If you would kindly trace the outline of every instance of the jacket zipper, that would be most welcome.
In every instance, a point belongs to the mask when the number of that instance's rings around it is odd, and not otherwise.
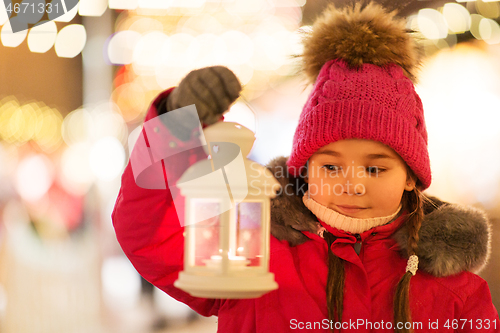
[[[354,249],[358,255],[358,257],[361,251],[362,243],[362,241],[361,236],[358,234],[355,235],[357,241],[356,242],[354,245]]]

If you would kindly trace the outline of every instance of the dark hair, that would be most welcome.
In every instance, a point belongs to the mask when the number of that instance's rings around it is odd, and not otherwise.
[[[402,203],[404,211],[408,212],[406,223],[408,230],[408,256],[414,255],[418,255],[418,247],[419,235],[418,235],[424,215],[423,208],[423,195],[417,186],[411,191],[405,191],[402,199]],[[394,314],[395,332],[411,333],[414,330],[405,328],[399,329],[397,323],[402,322],[401,327],[407,327],[406,323],[412,322],[411,315],[409,297],[410,299],[409,290],[411,277],[413,276],[411,272],[405,272],[405,273],[397,285],[394,300]]]

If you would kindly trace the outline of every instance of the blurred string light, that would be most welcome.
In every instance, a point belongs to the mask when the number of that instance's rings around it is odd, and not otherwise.
[[[15,146],[0,142],[0,177],[2,180],[0,187],[5,186],[7,182],[2,179],[9,177],[14,173],[18,163],[19,153]],[[0,197],[2,197],[4,193],[0,193]]]
[[[34,202],[40,199],[45,195],[52,184],[54,178],[53,174],[54,172],[52,162],[44,155],[39,154],[35,155],[29,156],[21,160],[17,168],[15,176],[15,187],[20,196],[25,200],[30,202]]]
[[[168,38],[163,32],[153,31],[152,32],[146,33],[138,42],[133,52],[133,67],[135,72],[139,75],[154,75],[154,68],[161,64],[161,55],[163,46]]]
[[[457,3],[447,3],[438,10],[427,8],[421,10],[415,15],[408,17],[408,27],[413,30],[418,32],[423,39],[422,43],[425,47],[426,53],[431,54],[440,49],[444,49],[454,46],[457,40],[456,35],[464,33],[469,31],[476,39],[481,40],[489,44],[496,44],[500,43],[500,27],[496,20],[500,15],[500,4],[497,2],[475,1],[475,10],[478,14],[471,14],[467,8]]]
[[[79,10],[78,8],[79,15],[84,16],[102,16],[106,10],[108,5],[108,1],[106,0],[79,0]]]
[[[476,11],[481,15],[487,18],[494,19],[498,18],[500,15],[500,5],[498,1],[498,0],[494,2],[492,1],[476,1],[475,4]]]
[[[128,134],[127,128],[124,120],[118,112],[116,106],[112,103],[103,103],[93,108],[89,111],[86,109],[78,109],[68,114],[64,119],[62,130],[62,136],[65,143],[69,146],[83,142],[94,142],[102,138],[110,136],[114,137],[123,144],[125,144]]]
[[[95,181],[110,181],[116,179],[121,173],[125,164],[125,154],[124,147],[127,143],[128,131],[125,120],[120,114],[117,106],[113,103],[104,103],[94,106],[90,110],[78,109],[68,114],[64,119],[56,109],[48,107],[42,103],[33,102],[21,105],[15,98],[5,97],[0,102],[0,139],[7,144],[19,146],[32,141],[43,153],[52,154],[59,148],[63,148],[60,161],[60,172],[57,172],[57,178],[66,191],[75,195],[84,195]],[[2,171],[16,173],[16,189],[26,201],[35,201],[44,195],[53,176],[52,168],[42,154],[34,158],[23,159],[18,163],[14,162],[8,165],[3,163]]]
[[[137,8],[138,6],[138,0],[109,0],[109,8],[113,9],[124,10],[133,10]]]
[[[125,165],[125,153],[124,149],[128,136],[128,131],[125,121],[119,112],[116,104],[107,102],[95,106],[89,110],[83,108],[72,111],[64,118],[61,130],[63,139],[67,146],[62,153],[61,164],[62,172],[60,176],[61,183],[67,191],[76,195],[84,195],[95,181],[110,181],[117,178],[121,173]]]
[[[108,136],[98,140],[98,141],[94,143],[89,155],[89,161],[91,169],[98,179],[105,181],[110,181],[118,177],[121,173],[125,164],[125,152],[121,143],[114,137]]]
[[[1,31],[1,35],[0,36],[2,44],[7,47],[16,47],[20,45],[25,39],[27,35],[27,30],[22,30],[15,33],[12,30],[12,28],[9,20],[3,26]]]
[[[124,120],[128,122],[135,120],[142,112],[144,107],[147,103],[145,94],[146,92],[143,85],[136,83],[138,82],[128,82],[120,85],[115,89],[112,94],[112,99],[116,102],[120,109],[120,112]]]
[[[56,24],[52,21],[43,21],[43,22],[34,27],[30,29],[28,36],[28,46],[31,52],[38,53],[44,53],[48,51],[55,43],[57,35],[57,28]]]
[[[170,8],[198,8],[202,7],[207,3],[217,3],[225,1],[201,0],[109,0],[109,8],[124,10],[133,10],[139,8],[167,9]],[[307,0],[270,0],[269,3],[274,7],[304,6]],[[257,1],[257,6],[250,4],[252,8],[257,8],[262,5],[262,0]],[[240,1],[239,10],[243,9]]]
[[[469,11],[463,6],[455,3],[446,3],[443,8],[443,17],[451,33],[463,33],[469,30],[471,25],[471,19]]]
[[[77,24],[72,24],[66,26],[59,31],[55,44],[55,48],[56,54],[60,57],[68,58],[72,58],[78,55],[83,49],[85,45],[87,37],[85,29],[83,25]]]
[[[107,52],[109,61],[114,64],[119,65],[131,64],[133,60],[133,53],[135,48],[141,37],[141,34],[135,31],[125,30],[114,34],[110,39],[107,45]]]
[[[87,193],[96,178],[91,169],[89,159],[91,148],[91,144],[84,142],[80,142],[67,147],[64,151],[61,158],[61,172],[59,178],[63,187],[66,191],[75,195],[83,195]]]
[[[158,92],[174,86],[193,69],[217,65],[227,66],[235,73],[245,87],[243,94],[249,99],[256,96],[269,88],[269,81],[283,76],[294,75],[298,64],[292,56],[300,51],[300,36],[299,29],[302,15],[300,7],[304,5],[306,1],[290,0],[263,0],[249,1],[235,0],[233,1],[162,1],[160,5],[153,1],[142,7],[156,8],[159,12],[168,6],[168,12],[164,15],[145,16],[134,10],[121,13],[117,19],[116,33],[110,37],[106,47],[108,59],[115,65],[126,65],[123,69],[127,75],[120,70],[119,76],[125,76],[126,80],[115,80],[115,88],[112,99],[119,106],[126,121],[133,121],[146,111],[145,107]],[[141,6],[142,1],[111,1],[110,6],[130,9]],[[176,12],[176,9],[201,8],[202,10]]]
[[[500,27],[498,23],[491,19],[482,17],[482,16],[477,14],[473,14],[472,24],[471,28],[471,32],[476,39],[483,40],[489,44],[496,44],[500,43]]]
[[[43,152],[50,153],[56,150],[62,144],[61,127],[63,119],[59,111],[55,108],[51,108],[40,102],[34,102],[22,105],[15,99],[10,97],[0,100],[0,137],[3,141],[20,145],[32,140]]]

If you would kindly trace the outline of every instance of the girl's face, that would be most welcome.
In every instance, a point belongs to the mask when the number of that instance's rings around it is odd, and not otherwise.
[[[410,179],[407,175],[406,164],[394,150],[380,142],[361,139],[347,139],[331,143],[321,148],[309,158],[306,181],[308,185],[310,196],[319,203],[347,216],[358,218],[368,218],[388,216],[396,212],[401,202],[404,190],[411,191],[415,186],[415,180]]]

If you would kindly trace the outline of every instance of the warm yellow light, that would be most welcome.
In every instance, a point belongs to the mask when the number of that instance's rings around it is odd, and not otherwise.
[[[246,0],[236,0],[229,2],[225,3],[225,8],[228,13],[232,15],[243,16],[253,16],[258,15],[262,13],[266,10],[272,9],[272,5],[265,0],[254,0],[250,1]]]
[[[21,161],[17,169],[15,177],[15,187],[19,194],[24,200],[32,202],[40,199],[49,189],[53,181],[53,174],[51,162],[45,155],[33,155],[28,157],[27,157]]]
[[[125,145],[128,134],[127,127],[123,118],[120,114],[118,106],[112,102],[105,102],[97,106],[92,110],[91,115],[93,119],[91,131],[93,141],[108,137],[114,137]]]
[[[12,28],[9,20],[3,26],[1,31],[1,35],[0,36],[2,44],[7,47],[17,47],[23,42],[27,35],[27,29],[19,31],[15,33],[12,30]]]
[[[112,95],[114,100],[118,106],[121,114],[125,121],[129,122],[137,118],[143,111],[143,107],[147,104],[145,98],[145,92],[142,86],[134,82],[130,82],[121,85],[114,90]]]
[[[44,53],[51,49],[54,44],[56,40],[57,34],[57,28],[56,24],[52,21],[46,21],[42,24],[34,27],[30,29],[28,36],[28,46],[31,52],[40,53]]]
[[[425,9],[421,9],[418,13],[417,20],[419,31],[428,39],[435,39],[446,38],[448,32],[448,28],[443,17],[441,13],[434,9],[427,8]]]
[[[481,37],[486,43],[491,44],[496,44],[500,43],[500,27],[497,22],[491,19],[484,18],[480,21],[479,26],[479,32]]]
[[[10,143],[14,142],[14,139],[11,127],[11,118],[16,111],[19,107],[19,103],[14,99],[12,99],[5,101],[5,99],[1,101],[4,102],[0,106],[0,137],[4,140]]]
[[[86,35],[86,31],[83,25],[77,24],[72,24],[66,26],[60,30],[57,36],[55,44],[55,48],[56,54],[60,57],[68,58],[72,58],[78,55],[83,49],[85,45],[87,36]]]
[[[108,5],[108,1],[106,0],[79,0],[79,10],[78,8],[79,15],[84,16],[102,16],[106,10]]]
[[[475,4],[476,10],[479,14],[486,18],[495,19],[499,17],[500,15],[500,4],[497,2],[493,2],[477,1]]]
[[[138,0],[109,0],[109,8],[113,9],[126,10],[133,10],[137,8],[138,6]]]
[[[91,139],[91,134],[93,123],[92,118],[90,114],[87,110],[83,109],[78,109],[73,111],[66,116],[62,124],[62,136],[64,141],[67,145],[71,145],[75,144],[79,142],[83,142],[87,141]]]
[[[155,19],[143,17],[141,17],[133,20],[129,20],[131,21],[130,26],[126,29],[128,30],[135,31],[139,33],[144,35],[153,31],[163,32],[163,26],[161,22]]]
[[[455,3],[446,3],[443,8],[443,16],[445,20],[450,31],[454,33],[462,33],[470,29],[471,21],[470,14],[467,9],[463,6]]]
[[[220,35],[221,39],[225,42],[228,47],[227,60],[227,64],[232,64],[241,65],[246,63],[252,58],[254,51],[254,45],[252,39],[247,35],[237,30],[230,30]]]
[[[114,64],[120,65],[132,63],[133,57],[134,49],[142,36],[137,32],[128,30],[116,33],[111,39],[108,45],[107,51],[109,60]]]
[[[125,153],[122,145],[115,137],[104,137],[96,142],[93,146],[90,152],[89,159],[91,169],[94,175],[101,180],[106,181],[111,181],[120,175],[125,164]]]
[[[17,130],[16,137],[19,142],[27,142],[33,138],[36,130],[37,120],[37,114],[36,110],[39,107],[34,103],[30,103],[22,106],[18,109],[11,120],[16,128]]]
[[[161,63],[174,67],[185,67],[192,66],[193,64],[199,56],[200,52],[203,52],[199,41],[191,35],[186,33],[173,34],[164,44],[161,53]]]
[[[48,153],[55,151],[62,143],[62,135],[61,130],[63,119],[60,113],[55,109],[45,106],[40,109],[38,116],[36,129],[34,137],[35,141],[41,149]]]
[[[95,177],[90,167],[89,158],[91,147],[89,143],[83,142],[82,142],[68,146],[63,153],[61,159],[61,167],[62,171],[60,175],[60,180],[65,190],[76,195],[82,195],[86,193],[95,179]]]
[[[197,61],[197,67],[204,67],[219,64],[223,64],[226,59],[228,51],[228,47],[222,38],[214,34],[210,33],[206,33],[198,36],[197,35],[197,39],[201,48],[204,52],[200,52],[199,57]]]
[[[156,31],[152,31],[141,37],[138,43],[136,44],[133,55],[133,68],[136,73],[140,75],[154,75],[154,70],[161,60],[161,51],[165,42],[169,38],[162,32]]]
[[[206,0],[174,0],[172,4],[172,7],[183,8],[199,8],[204,6],[206,2]]]
[[[171,7],[172,7],[173,0],[138,0],[138,6],[139,8],[150,9],[167,9]]]

